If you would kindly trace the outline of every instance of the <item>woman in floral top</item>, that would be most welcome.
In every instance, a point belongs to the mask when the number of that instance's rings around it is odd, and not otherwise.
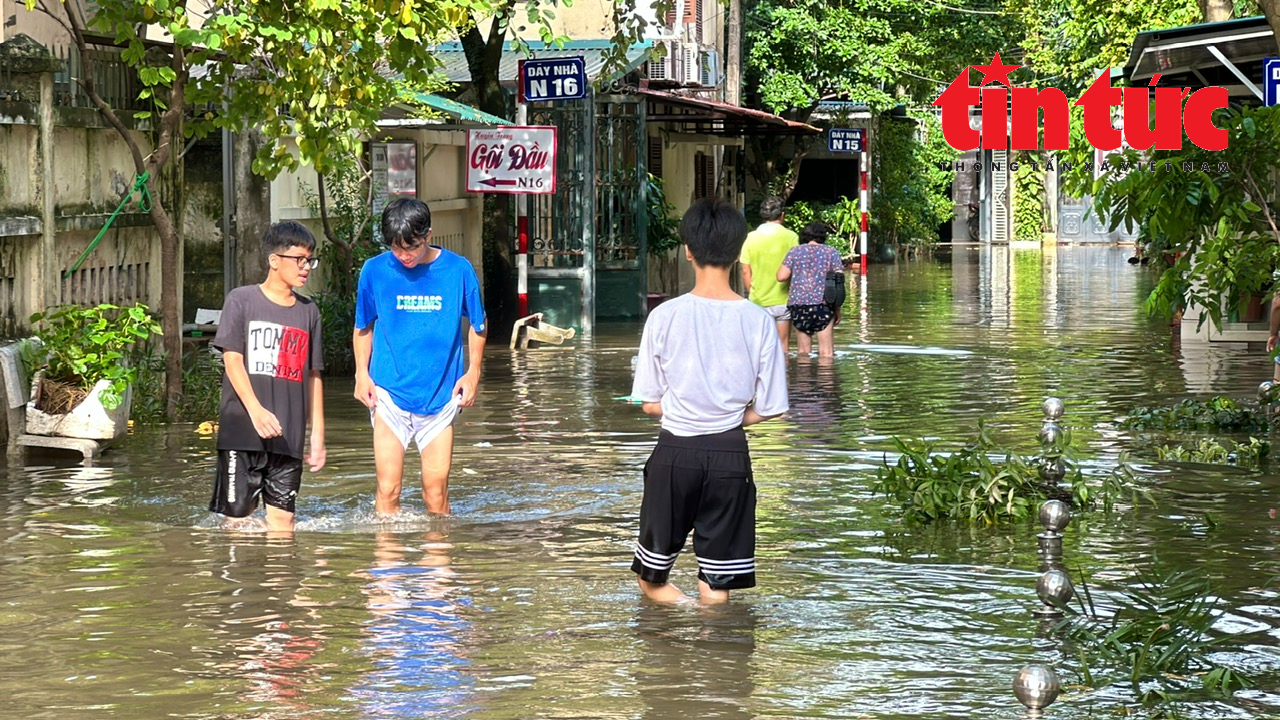
[[[798,332],[798,352],[805,354],[812,352],[812,336],[817,335],[820,357],[832,357],[834,353],[833,332],[838,310],[824,303],[825,278],[828,271],[843,272],[843,266],[838,250],[825,244],[829,231],[824,223],[815,221],[806,226],[800,233],[800,244],[788,252],[777,274],[778,282],[790,281],[788,304],[793,326]]]

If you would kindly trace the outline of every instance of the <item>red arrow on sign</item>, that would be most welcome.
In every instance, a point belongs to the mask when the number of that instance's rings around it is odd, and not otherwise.
[[[500,179],[491,177],[479,181],[479,184],[487,185],[491,187],[504,186],[515,186],[518,182],[514,179]]]

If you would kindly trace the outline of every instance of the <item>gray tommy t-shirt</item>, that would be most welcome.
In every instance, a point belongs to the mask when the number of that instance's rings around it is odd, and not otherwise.
[[[257,400],[279,420],[283,433],[281,437],[264,440],[258,436],[246,409],[224,372],[223,376],[218,443],[219,450],[263,451],[303,458],[309,407],[305,381],[311,371],[323,370],[321,326],[317,308],[311,300],[296,294],[293,306],[281,306],[267,298],[258,284],[232,290],[226,298],[214,344],[218,349],[242,354],[251,385]]]
[[[662,428],[678,436],[710,435],[740,427],[746,407],[754,402],[755,412],[766,416],[779,415],[788,409],[785,360],[773,319],[764,309],[745,299],[733,301],[714,300],[686,294],[657,306],[647,319],[640,346],[631,396],[643,402],[662,402]]]

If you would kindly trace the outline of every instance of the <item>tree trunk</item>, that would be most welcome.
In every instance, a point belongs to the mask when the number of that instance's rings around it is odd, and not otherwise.
[[[150,215],[160,237],[162,274],[161,283],[161,325],[165,355],[165,373],[166,413],[171,422],[177,418],[182,394],[182,334],[180,310],[178,306],[178,290],[179,274],[175,270],[179,248],[179,238],[176,226],[159,198],[154,177],[149,182],[153,200]]]
[[[1258,0],[1258,5],[1262,13],[1273,31],[1273,40],[1276,44],[1278,53],[1280,53],[1280,0]]]
[[[510,217],[510,201],[504,195],[485,195],[483,215],[483,266],[485,281],[485,305],[489,323],[491,341],[502,342],[515,320],[518,307],[514,274],[512,227]],[[486,37],[474,26],[460,37],[471,77],[471,84],[478,107],[484,112],[501,117],[510,117],[507,99],[499,75],[508,19],[516,3],[512,0],[495,16]]]
[[[789,145],[785,142],[788,136],[753,136],[748,139],[747,169],[765,195],[777,195],[786,201],[794,190],[803,160],[812,145],[812,139],[794,135],[794,142]],[[800,122],[807,122],[814,108],[808,108],[792,113],[784,113],[784,117]]]
[[[1208,23],[1219,22],[1232,19],[1234,12],[1234,3],[1230,0],[1197,0],[1203,17],[1203,22]]]

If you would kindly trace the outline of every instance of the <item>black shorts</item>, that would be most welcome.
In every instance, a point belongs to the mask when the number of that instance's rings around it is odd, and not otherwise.
[[[812,335],[825,330],[835,317],[835,310],[830,306],[823,304],[815,305],[795,305],[787,306],[792,318],[792,324],[798,331],[808,335]]]
[[[699,568],[698,577],[714,589],[741,589],[755,586],[754,559],[756,492],[745,433],[741,427],[720,434],[681,438],[663,430],[645,468],[639,537],[631,569],[644,580],[656,584],[665,584],[690,531],[694,530],[694,548]]]
[[[264,504],[293,513],[302,478],[303,464],[301,459],[281,454],[257,451],[219,450],[217,469],[209,510],[229,517],[246,517],[256,509],[258,496],[262,496]]]

